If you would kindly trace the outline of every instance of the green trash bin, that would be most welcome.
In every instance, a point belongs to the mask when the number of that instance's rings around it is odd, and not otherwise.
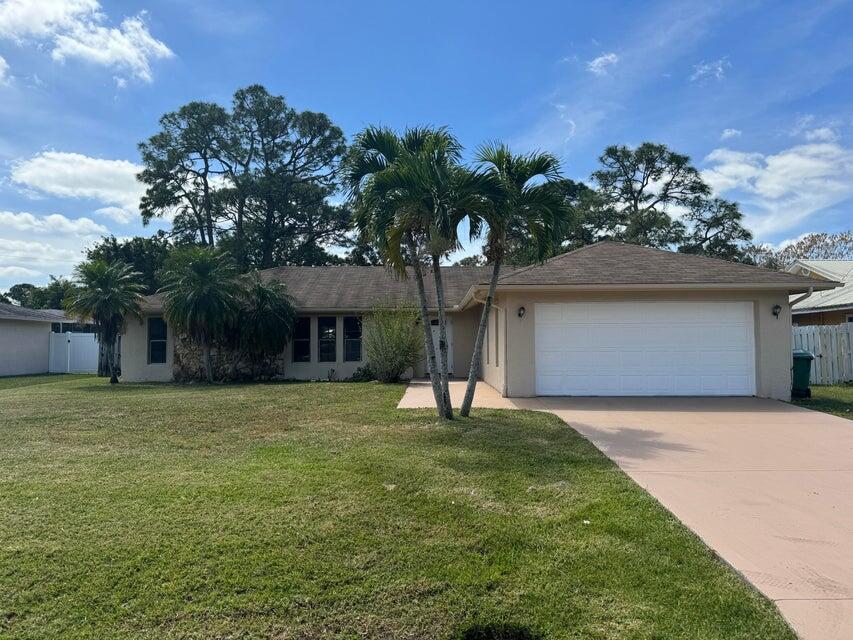
[[[792,381],[792,396],[801,398],[806,397],[811,397],[811,392],[809,387],[811,366],[815,357],[811,352],[801,349],[794,349],[793,354]]]

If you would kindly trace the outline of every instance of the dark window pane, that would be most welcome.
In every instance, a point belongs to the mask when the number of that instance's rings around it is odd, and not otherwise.
[[[318,362],[336,362],[336,317],[328,317],[318,317]]]
[[[164,364],[167,360],[167,327],[163,318],[148,318],[148,364]]]
[[[293,362],[310,362],[310,340],[305,340],[302,339],[293,341]]]
[[[295,323],[294,339],[303,339],[310,340],[310,317],[299,317]]]
[[[311,322],[310,317],[298,317],[294,329],[292,357],[293,362],[310,362],[311,358],[310,349],[311,327]]]
[[[159,363],[166,363],[166,341],[160,340],[150,342],[149,362],[152,364]]]
[[[150,340],[166,340],[166,324],[163,318],[148,318],[148,332]]]
[[[362,318],[355,316],[346,316],[344,320],[344,361],[351,362],[356,362],[361,361],[362,341]]]

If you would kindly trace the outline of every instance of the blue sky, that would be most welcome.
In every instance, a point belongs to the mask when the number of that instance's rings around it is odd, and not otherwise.
[[[297,108],[324,111],[351,136],[366,124],[379,123],[399,128],[417,124],[448,124],[470,151],[486,140],[504,140],[517,150],[546,149],[560,155],[567,176],[586,180],[606,144],[660,141],[692,157],[718,194],[740,202],[759,241],[778,244],[810,231],[837,231],[853,226],[853,9],[851,2],[496,2],[233,2],[182,0],[0,0],[0,289],[19,281],[45,282],[49,274],[68,275],[83,247],[105,232],[125,237],[159,228],[142,228],[134,205],[140,191],[133,178],[139,160],[135,145],[156,130],[158,116],[191,100],[212,100],[227,104],[234,89],[259,81]]]

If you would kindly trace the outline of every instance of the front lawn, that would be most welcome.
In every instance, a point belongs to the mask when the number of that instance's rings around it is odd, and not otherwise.
[[[439,425],[429,411],[397,411],[402,386],[334,383],[237,386],[108,385],[104,379],[88,378],[0,390],[0,636],[20,638],[400,638],[789,639],[795,638],[770,604],[744,583],[670,515],[587,442],[554,416],[533,412],[479,411],[474,419]]]
[[[844,417],[853,420],[853,384],[842,384],[840,385],[817,385],[811,387],[812,398],[794,399],[794,403],[805,408],[821,411]]]

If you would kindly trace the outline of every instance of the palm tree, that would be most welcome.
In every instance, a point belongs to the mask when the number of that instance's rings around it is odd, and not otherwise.
[[[292,297],[288,294],[284,284],[276,281],[266,282],[262,280],[258,271],[254,271],[244,277],[241,305],[232,333],[236,337],[235,346],[241,351],[249,356],[253,369],[253,375],[257,375],[257,366],[282,353],[292,337],[297,316]]]
[[[521,233],[533,243],[539,261],[549,254],[568,216],[563,197],[555,187],[555,181],[559,179],[561,165],[555,156],[545,153],[534,153],[527,155],[513,155],[504,144],[484,145],[478,152],[478,161],[500,186],[497,197],[490,198],[489,206],[481,210],[483,214],[472,217],[472,233],[487,228],[484,254],[493,267],[487,296],[484,303],[471,361],[465,395],[460,412],[463,417],[469,415],[479,374],[482,347],[501,267],[512,235]]]
[[[167,320],[179,331],[184,333],[202,349],[204,371],[208,383],[213,381],[211,353],[212,345],[223,338],[227,329],[238,311],[243,290],[236,265],[229,255],[208,247],[192,247],[177,251],[170,259],[161,277],[163,285],[160,291],[164,296],[164,309]]]
[[[445,300],[440,265],[441,258],[459,245],[457,230],[460,221],[488,201],[484,195],[498,186],[487,172],[468,170],[459,164],[461,145],[446,129],[414,128],[399,136],[387,128],[369,127],[357,136],[347,161],[345,178],[355,205],[357,226],[374,238],[387,263],[403,277],[407,277],[406,262],[411,262],[417,285],[427,354],[428,369],[439,415],[444,418],[452,418],[449,386]],[[437,358],[429,319],[422,267],[429,258],[434,277],[439,326],[439,354]]]
[[[109,263],[103,260],[95,260],[82,263],[76,267],[74,276],[80,286],[65,303],[66,310],[85,321],[90,319],[95,323],[99,340],[106,350],[111,385],[118,383],[115,364],[115,343],[124,325],[125,319],[128,315],[140,316],[140,303],[145,287],[139,280],[141,274],[132,270],[131,266],[121,262]]]

